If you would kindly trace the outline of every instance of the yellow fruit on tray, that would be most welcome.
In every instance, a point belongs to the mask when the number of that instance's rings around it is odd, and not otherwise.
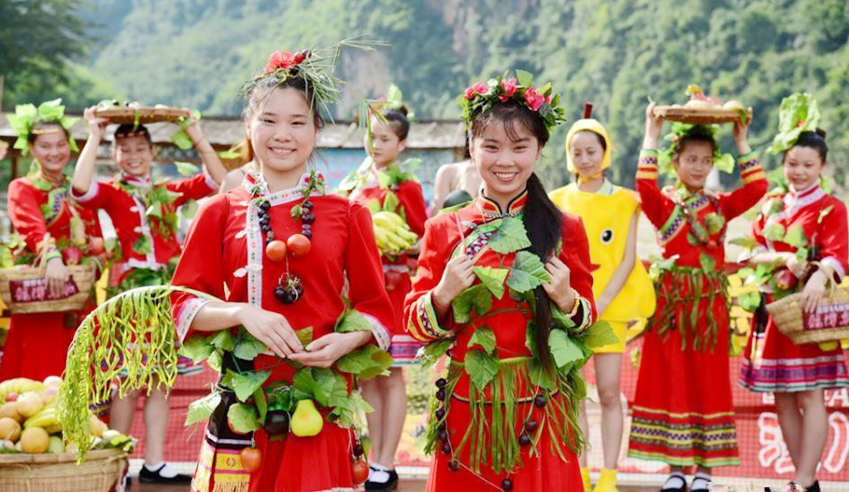
[[[63,453],[65,450],[65,446],[63,441],[61,437],[57,436],[51,436],[49,437],[48,452],[53,453]]]
[[[89,426],[90,434],[99,438],[108,430],[108,426],[102,421],[93,414],[89,414]]]
[[[49,376],[44,379],[43,384],[48,387],[58,387],[62,382],[62,378],[58,376],[52,375],[53,376]]]
[[[735,100],[732,100],[727,102],[723,105],[723,109],[734,110],[744,110],[745,108],[743,104],[739,101]]]
[[[49,447],[49,435],[45,430],[39,427],[32,427],[24,430],[20,437],[21,449],[24,453],[29,453],[34,454],[43,453],[47,451]]]
[[[39,412],[44,406],[44,404],[40,394],[35,392],[30,392],[22,395],[17,402],[17,410],[23,418],[28,418]]]
[[[690,108],[711,108],[715,106],[707,101],[698,99],[692,99],[685,104],[685,107]]]
[[[22,420],[21,416],[17,409],[17,401],[13,402],[7,402],[0,406],[0,418],[8,417],[18,421]]]
[[[8,417],[0,418],[0,439],[8,440],[13,442],[17,441],[21,434],[21,425],[15,420]]]

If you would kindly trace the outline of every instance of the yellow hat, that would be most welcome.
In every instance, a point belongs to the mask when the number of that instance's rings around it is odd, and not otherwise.
[[[600,122],[592,118],[585,118],[576,121],[570,128],[567,134],[565,147],[566,151],[567,165],[569,172],[574,173],[578,172],[572,160],[570,149],[572,139],[579,131],[591,131],[601,136],[606,143],[601,168],[603,170],[609,167],[611,162],[612,143],[606,130]]]

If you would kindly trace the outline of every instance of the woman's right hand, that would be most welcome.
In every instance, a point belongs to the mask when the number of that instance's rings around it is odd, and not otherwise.
[[[46,277],[48,285],[48,289],[52,298],[60,298],[67,282],[70,277],[69,271],[61,258],[56,257],[49,260],[46,265]]]
[[[432,294],[432,298],[435,308],[440,315],[445,313],[453,300],[467,288],[473,284],[475,277],[473,270],[477,257],[473,258],[469,258],[464,252],[450,260],[447,264],[440,281],[434,289]]]
[[[295,353],[303,352],[303,346],[286,318],[281,314],[265,310],[249,304],[242,304],[236,314],[238,320],[245,329],[264,344],[277,355],[282,358],[286,358]]]
[[[105,134],[106,128],[109,123],[109,119],[96,117],[94,113],[98,106],[92,106],[84,110],[84,118],[88,124],[90,138],[102,139],[103,135]]]
[[[657,149],[663,122],[663,118],[655,115],[654,110],[656,105],[654,102],[650,102],[646,109],[646,116],[645,131],[643,145],[643,149]]]

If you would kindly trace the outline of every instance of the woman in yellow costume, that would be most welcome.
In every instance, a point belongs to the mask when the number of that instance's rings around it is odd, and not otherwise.
[[[566,137],[567,170],[577,175],[577,182],[550,192],[551,199],[557,206],[582,218],[587,232],[593,269],[593,290],[596,297],[600,323],[610,324],[617,340],[596,350],[594,359],[597,385],[602,412],[602,435],[604,466],[594,492],[616,492],[616,471],[623,429],[624,413],[620,400],[620,371],[629,324],[640,323],[653,314],[655,306],[654,288],[646,271],[636,254],[637,228],[641,205],[633,191],[613,185],[604,175],[604,170],[610,166],[612,147],[609,136],[601,123],[591,117],[592,106],[587,102],[583,118],[572,125]],[[585,453],[581,458],[582,472],[585,490],[590,491],[589,470]],[[585,434],[589,431],[584,407],[581,422]]]

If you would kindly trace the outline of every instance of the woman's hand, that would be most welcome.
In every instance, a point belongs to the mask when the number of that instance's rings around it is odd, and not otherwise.
[[[575,302],[575,293],[570,284],[570,268],[556,256],[552,256],[545,264],[545,268],[551,279],[542,285],[549,298],[563,311],[567,313],[571,311]]]
[[[801,304],[804,311],[809,312],[815,311],[822,303],[824,299],[826,282],[827,280],[826,274],[821,270],[816,270],[811,276],[806,283],[801,295]]]
[[[281,314],[261,309],[249,304],[242,304],[236,312],[238,323],[244,326],[246,330],[263,343],[278,356],[282,358],[289,358],[295,354],[303,352],[303,346],[286,318]]]
[[[62,259],[58,257],[54,257],[47,262],[46,267],[46,277],[48,285],[48,290],[52,298],[60,298],[67,282],[70,276],[68,268],[64,264]]]
[[[663,122],[663,118],[655,115],[654,110],[656,105],[654,102],[650,102],[646,109],[645,115],[646,113],[645,131],[643,145],[643,149],[657,149]]]
[[[741,121],[739,118],[735,120],[733,128],[733,137],[737,147],[740,156],[750,153],[752,150],[747,141],[749,127],[752,119],[747,117],[745,122]],[[750,107],[748,111],[752,111]]]
[[[191,122],[185,127],[185,131],[191,139],[195,146],[199,146],[201,144],[206,141],[206,137],[201,128],[197,119],[192,118]]]
[[[453,258],[448,262],[441,278],[437,286],[433,289],[432,298],[434,307],[439,315],[444,314],[454,299],[467,288],[473,284],[475,277],[473,270],[477,257],[471,259],[464,253]]]
[[[96,117],[94,113],[98,106],[93,106],[84,110],[84,118],[88,124],[89,130],[89,137],[98,141],[102,139],[103,135],[105,134],[106,128],[109,123],[109,119]]]
[[[372,337],[371,332],[365,331],[356,331],[358,332],[340,333],[336,332],[327,334],[320,337],[309,344],[306,348],[306,352],[293,354],[290,358],[307,366],[327,368],[334,364],[339,358],[351,352],[357,348],[367,343]]]

